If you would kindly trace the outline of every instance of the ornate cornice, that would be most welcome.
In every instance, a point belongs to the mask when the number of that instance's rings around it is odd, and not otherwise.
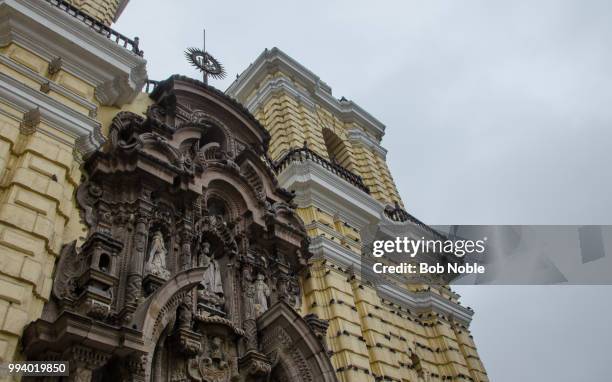
[[[295,197],[294,202],[301,206],[316,205],[330,213],[337,214],[341,219],[357,229],[369,224],[377,224],[382,218],[384,208],[383,204],[334,173],[311,161],[294,162],[287,165],[278,176],[279,184],[284,188],[295,190]]]
[[[291,89],[286,93],[295,96],[299,96],[299,100],[307,104],[318,104],[328,109],[342,120],[346,122],[356,122],[380,141],[384,134],[385,126],[379,121],[355,103],[346,99],[338,100],[332,95],[331,88],[316,75],[276,47],[270,50],[266,49],[226,90],[227,94],[247,104],[250,110],[255,111],[257,106],[263,104],[263,99],[276,89]],[[276,79],[266,83],[262,83],[265,76],[278,71],[282,72],[297,80],[307,91],[301,90],[289,81],[277,81]],[[247,100],[256,90],[257,92],[254,99]]]
[[[1,0],[0,5],[0,46],[5,46],[13,42],[18,44],[49,61],[57,57],[62,57],[62,69],[91,84],[96,90],[96,96],[102,104],[119,106],[132,101],[141,90],[146,80],[146,61],[141,57],[126,49],[93,30],[78,19],[43,1],[31,0]]]
[[[270,134],[244,105],[231,96],[201,81],[181,75],[175,74],[165,80],[157,82],[154,89],[150,95],[151,99],[159,101],[159,100],[165,92],[172,90],[176,82],[183,82],[189,85],[198,87],[226,102],[232,107],[240,112],[243,117],[254,126],[262,136],[263,139],[264,151],[267,151],[270,138]]]
[[[473,315],[473,311],[459,304],[449,300],[431,291],[421,292],[415,293],[407,291],[393,285],[386,284],[378,286],[377,290],[381,297],[417,311],[432,311],[453,317],[456,320],[466,325],[470,323]]]
[[[379,143],[370,136],[361,130],[353,128],[347,131],[349,140],[354,143],[360,144],[368,148],[380,156],[381,158],[386,159],[387,151],[386,149],[382,147]]]
[[[376,287],[378,294],[383,298],[387,299],[411,310],[418,311],[427,311],[431,310],[445,315],[454,317],[457,320],[468,325],[474,312],[459,304],[430,291],[418,292],[411,292],[391,282],[387,283],[382,283]],[[310,250],[313,254],[313,258],[318,259],[324,259],[342,268],[346,269],[361,270],[362,265],[361,256],[345,248],[338,243],[323,237],[311,238]]]

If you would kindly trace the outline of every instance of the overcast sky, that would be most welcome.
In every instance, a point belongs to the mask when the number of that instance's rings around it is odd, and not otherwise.
[[[332,87],[336,97],[350,98],[388,126],[383,145],[389,150],[388,161],[408,211],[429,224],[611,224],[612,211],[612,179],[608,165],[612,162],[612,2],[592,0],[420,1],[263,1],[131,0],[115,29],[129,36],[139,36],[147,59],[150,78],[160,80],[176,73],[199,77],[182,56],[186,47],[202,45],[202,26],[207,28],[207,49],[225,64],[229,78],[211,83],[223,91],[265,48],[278,47],[314,72]],[[471,328],[492,381],[609,381],[612,303],[612,287],[478,287],[462,287],[463,301],[477,311]]]

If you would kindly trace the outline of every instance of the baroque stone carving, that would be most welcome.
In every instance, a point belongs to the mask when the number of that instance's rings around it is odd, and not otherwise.
[[[33,361],[51,352],[74,360],[74,376],[90,382],[108,376],[137,381],[270,381],[281,375],[298,375],[305,381],[318,374],[333,381],[333,371],[328,359],[320,356],[323,325],[313,318],[304,321],[295,310],[301,305],[299,278],[308,257],[306,231],[295,214],[290,195],[279,188],[265,156],[269,135],[246,110],[217,90],[179,76],[160,83],[151,95],[153,103],[144,116],[120,111],[111,123],[108,144],[84,160],[82,181],[77,191],[77,201],[87,232],[82,245],[70,243],[61,250],[50,301],[45,306],[42,318],[25,328],[22,354]],[[281,338],[269,334],[280,328],[292,329],[292,333]],[[317,359],[316,365],[302,362],[306,359]]]
[[[146,264],[145,268],[145,272],[158,276],[164,279],[168,278],[170,274],[166,267],[166,259],[167,251],[164,243],[164,239],[162,234],[160,231],[156,231],[153,236],[151,247],[149,253],[149,257]]]
[[[224,304],[223,289],[220,270],[218,262],[210,255],[210,243],[204,242],[202,245],[202,249],[199,258],[199,266],[206,269],[198,291],[198,297],[202,300],[210,303],[218,307]]]
[[[256,306],[256,316],[258,316],[265,312],[268,308],[268,299],[270,295],[270,290],[264,279],[265,278],[263,274],[258,274],[255,282]]]

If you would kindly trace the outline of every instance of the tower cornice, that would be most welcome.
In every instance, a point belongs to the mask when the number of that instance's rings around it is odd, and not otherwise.
[[[227,89],[226,93],[246,105],[253,113],[273,87],[281,86],[292,90],[288,94],[299,95],[306,104],[318,104],[328,109],[344,121],[357,123],[380,142],[385,132],[385,125],[354,102],[343,98],[339,100],[333,96],[331,87],[324,82],[319,77],[278,48],[274,47],[270,50],[266,49],[259,56]],[[262,85],[262,81],[266,75],[276,72],[282,72],[301,85],[305,90],[299,88],[290,81],[272,81]],[[249,98],[256,92],[255,98]]]

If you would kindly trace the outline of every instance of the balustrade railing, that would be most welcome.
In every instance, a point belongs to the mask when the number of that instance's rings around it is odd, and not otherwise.
[[[445,238],[441,233],[422,222],[410,214],[405,210],[396,202],[394,206],[389,205],[385,208],[384,212],[386,216],[390,219],[394,221],[403,223],[407,221],[423,228],[431,233],[435,236],[441,238]]]
[[[278,174],[292,163],[310,161],[318,164],[327,170],[337,175],[368,194],[370,194],[370,190],[364,183],[362,178],[337,163],[328,160],[306,147],[301,147],[303,148],[292,149],[275,162],[275,170]]]
[[[63,11],[81,21],[95,31],[106,37],[110,40],[139,56],[143,56],[143,51],[139,49],[139,38],[137,37],[131,39],[112,29],[94,18],[83,12],[65,0],[44,0],[49,4]]]

